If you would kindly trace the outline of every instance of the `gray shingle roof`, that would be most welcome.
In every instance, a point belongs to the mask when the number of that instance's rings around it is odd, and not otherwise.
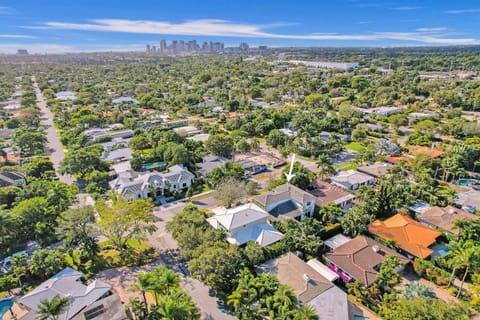
[[[265,193],[255,197],[255,201],[264,207],[270,206],[270,205],[287,200],[294,200],[299,203],[303,204],[309,201],[314,201],[315,197],[301,189],[288,183],[279,186],[272,191]]]
[[[51,300],[54,296],[58,295],[62,297],[67,297],[72,301],[66,312],[59,316],[59,320],[67,320],[73,318],[73,316],[83,309],[99,299],[111,289],[111,286],[99,280],[95,280],[87,286],[81,282],[82,273],[69,268],[66,268],[54,276],[44,282],[32,291],[18,300],[18,302],[36,312],[41,301],[45,299]]]

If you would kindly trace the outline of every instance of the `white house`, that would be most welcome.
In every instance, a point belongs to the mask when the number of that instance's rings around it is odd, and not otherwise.
[[[269,214],[253,203],[250,203],[229,209],[223,207],[219,207],[212,210],[215,214],[206,221],[216,229],[223,229],[228,233],[227,241],[232,244],[242,245],[250,241],[255,241],[262,247],[267,246],[282,239],[283,234],[281,233],[268,223],[268,219]]]
[[[364,185],[366,186],[375,184],[375,178],[367,174],[359,172],[355,170],[349,170],[347,171],[342,171],[338,172],[335,176],[330,177],[331,182],[332,184],[348,190],[353,191],[357,190],[360,186]]]
[[[139,176],[135,179],[131,179],[127,176],[120,176],[115,180],[111,182],[110,186],[115,192],[123,194],[126,196],[134,199],[147,198],[152,195],[153,191],[155,196],[164,194],[164,190],[166,186],[170,186],[169,189],[170,192],[187,188],[193,184],[195,176],[181,165],[175,165],[170,168],[168,172],[156,173],[158,172],[149,172]]]

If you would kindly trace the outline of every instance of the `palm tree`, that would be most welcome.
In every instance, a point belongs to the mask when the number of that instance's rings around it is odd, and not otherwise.
[[[195,305],[185,293],[177,291],[170,291],[168,295],[162,297],[157,305],[153,307],[151,313],[157,315],[164,320],[174,320],[195,319],[199,319],[198,309]]]
[[[164,265],[160,265],[155,267],[152,271],[139,275],[139,283],[142,290],[147,291],[153,293],[156,304],[158,304],[160,296],[167,293],[173,289],[178,287],[180,279],[178,275],[173,271],[168,268]]]
[[[40,320],[57,320],[59,315],[65,312],[71,303],[68,297],[62,297],[57,294],[51,300],[45,299],[40,301],[37,312],[40,316]]]
[[[295,311],[293,319],[296,320],[319,320],[319,316],[317,314],[315,310],[312,306],[304,304],[300,305],[296,311]]]
[[[333,162],[331,158],[326,154],[323,153],[318,156],[318,158],[316,162],[317,168],[319,169],[319,173],[321,180],[323,180],[327,177],[333,175],[336,171],[334,167],[333,166]]]

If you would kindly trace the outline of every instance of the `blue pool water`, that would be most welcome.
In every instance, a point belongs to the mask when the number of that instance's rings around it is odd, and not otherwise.
[[[458,182],[457,180],[458,185],[465,186],[473,185],[478,183],[478,181],[474,179],[458,179]]]
[[[165,162],[156,162],[152,163],[147,163],[143,165],[143,168],[146,169],[152,169],[156,168],[163,167],[165,166]]]
[[[440,248],[442,249],[438,249],[437,252],[441,257],[445,256],[450,250],[451,249],[445,248]]]
[[[3,315],[8,311],[13,304],[13,301],[10,299],[7,299],[0,301],[0,320],[4,319],[3,318]]]

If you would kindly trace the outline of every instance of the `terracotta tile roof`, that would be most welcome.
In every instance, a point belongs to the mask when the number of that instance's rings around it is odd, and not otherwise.
[[[355,196],[344,189],[321,180],[317,178],[312,184],[315,189],[311,190],[307,192],[316,197],[315,201],[316,205],[320,207],[326,204],[326,203],[333,202],[337,204],[338,201],[342,201],[341,202],[356,198]]]
[[[357,236],[357,237],[347,242],[336,248],[333,252],[325,254],[325,258],[357,280],[365,285],[369,286],[377,280],[377,273],[378,268],[385,258],[391,255],[395,255],[399,257],[402,263],[406,264],[410,261],[405,257],[398,254],[393,250],[372,239],[365,236]]]
[[[437,237],[439,237],[442,233],[432,229],[411,218],[398,214],[397,214],[384,221],[377,220],[371,223],[368,228],[371,233],[385,239],[393,240],[396,242],[396,246],[415,256],[423,259],[428,257],[434,252],[428,247],[434,243],[435,243]]]
[[[0,156],[0,163],[3,163],[7,161],[10,162],[16,163],[20,161],[21,159],[21,157],[17,155],[11,154],[7,154],[6,159],[4,156]]]
[[[418,219],[427,223],[454,234],[458,234],[460,230],[458,228],[454,228],[454,222],[457,220],[473,220],[480,219],[480,216],[466,212],[466,211],[456,208],[452,206],[448,206],[444,208],[440,207],[433,207],[425,211],[420,215],[418,215]]]
[[[409,158],[404,156],[385,156],[384,159],[385,161],[393,164],[397,164],[401,161],[405,161],[405,162],[409,160]]]
[[[409,148],[409,150],[412,155],[416,155],[422,153],[426,154],[432,157],[432,158],[436,158],[441,156],[445,153],[444,152],[438,149],[425,147],[426,146],[413,146]]]

